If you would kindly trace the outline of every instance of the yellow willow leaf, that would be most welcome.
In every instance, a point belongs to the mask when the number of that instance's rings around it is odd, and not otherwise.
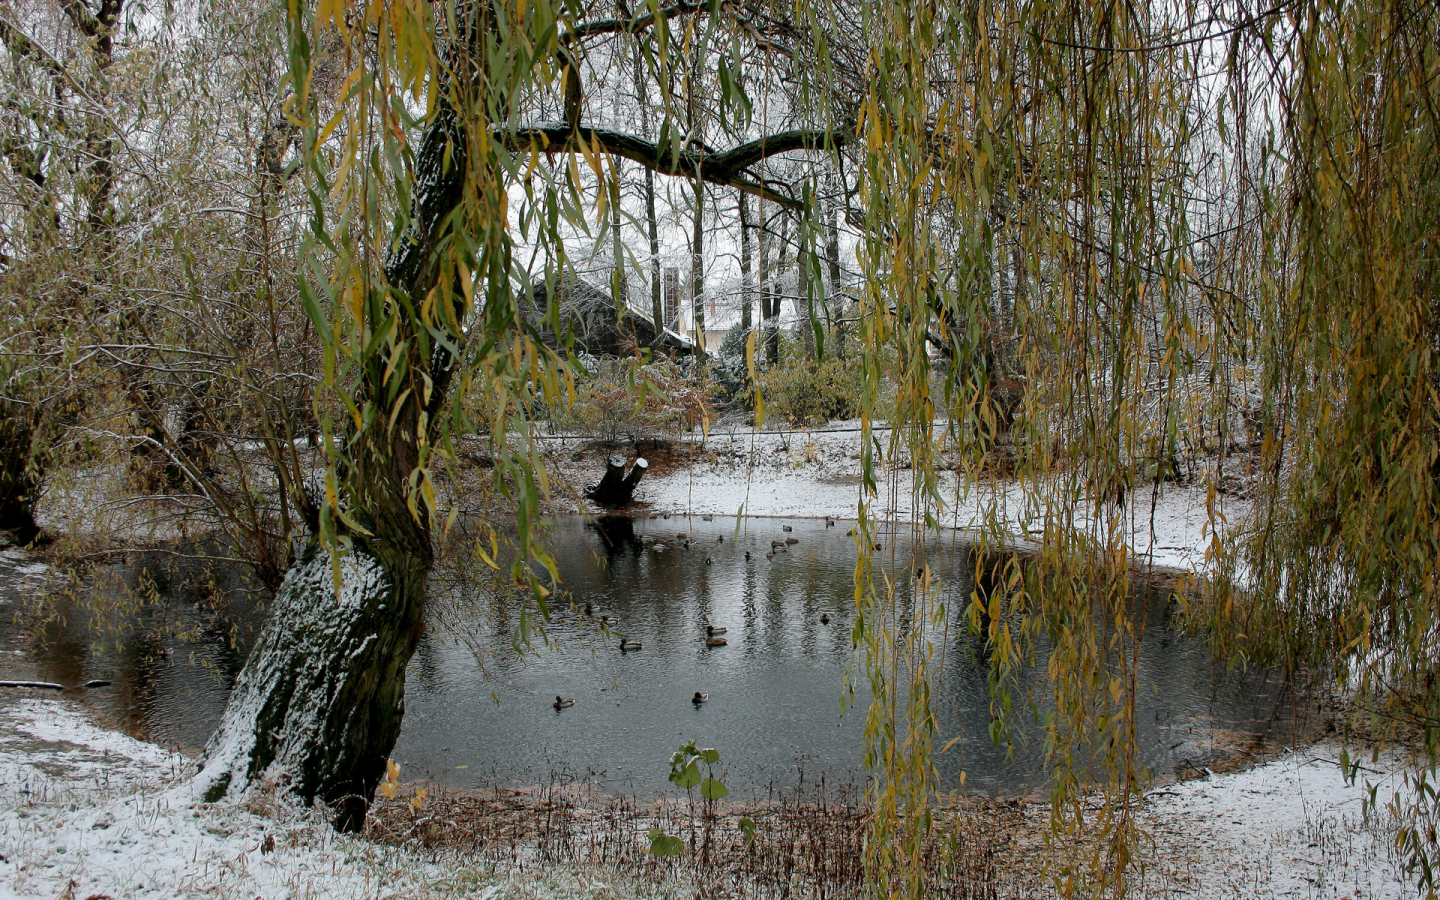
[[[406,387],[392,406],[388,418],[387,437],[392,433],[399,416],[403,409],[404,403],[407,398],[412,392],[412,388]]]
[[[316,142],[323,145],[334,130],[346,117],[349,111],[348,107],[342,106],[322,129]],[[344,91],[341,92],[343,97]]]
[[[467,303],[467,312],[474,309],[474,284],[472,274],[463,259],[457,259],[456,262],[460,272],[461,287]]]
[[[322,27],[329,25],[333,20],[337,27],[343,28],[343,18],[344,0],[318,0],[315,15],[317,24]]]
[[[609,208],[609,194],[602,179],[597,191],[596,206],[596,217],[597,227],[603,227],[606,221],[607,215]]]
[[[345,288],[343,298],[357,330],[364,330],[364,289],[361,284],[353,282]],[[361,338],[362,342],[366,337],[362,332]]]
[[[356,156],[357,150],[356,138],[353,129],[347,136],[341,151],[342,162],[337,171],[331,192],[331,199],[338,199],[347,187],[349,172]]]

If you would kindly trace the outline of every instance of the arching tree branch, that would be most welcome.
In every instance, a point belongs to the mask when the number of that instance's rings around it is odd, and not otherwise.
[[[629,159],[662,174],[697,178],[719,185],[731,186],[793,210],[803,210],[803,201],[775,190],[745,175],[747,168],[769,157],[797,150],[816,150],[844,146],[850,129],[794,129],[761,138],[722,152],[685,150],[675,153],[631,133],[582,126],[574,127],[568,122],[539,123],[511,131],[496,131],[496,139],[511,152],[595,150]]]

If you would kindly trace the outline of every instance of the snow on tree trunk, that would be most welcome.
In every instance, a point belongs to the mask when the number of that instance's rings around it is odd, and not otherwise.
[[[370,798],[384,774],[387,757],[399,735],[403,706],[405,670],[423,628],[423,601],[428,566],[398,563],[401,572],[389,571],[373,554],[357,549],[341,559],[338,592],[329,554],[313,547],[286,575],[260,637],[236,683],[223,720],[207,746],[196,782],[197,791],[207,802],[242,796],[255,785],[274,786],[309,801],[320,799],[336,808],[336,826],[346,831],[361,827]]]

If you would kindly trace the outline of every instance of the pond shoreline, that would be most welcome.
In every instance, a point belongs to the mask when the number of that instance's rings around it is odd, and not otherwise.
[[[200,805],[185,791],[192,760],[96,726],[73,699],[0,697],[0,899],[37,900],[98,893],[143,898],[190,896],[279,899],[307,892],[325,896],[390,894],[426,900],[468,897],[591,898],[692,896],[698,885],[693,874],[644,861],[642,834],[629,853],[644,869],[565,862],[560,848],[552,847],[553,860],[512,855],[509,865],[485,857],[452,796],[441,792],[412,807],[415,785],[382,804],[370,836],[337,836],[319,811],[300,809],[273,795],[259,795],[245,804]],[[1339,774],[1336,745],[1316,744],[1233,774],[1218,774],[1148,792],[1136,814],[1155,841],[1141,847],[1147,871],[1134,883],[1136,897],[1281,897],[1299,891],[1317,897],[1399,897],[1410,891],[1387,853],[1391,833],[1383,823],[1364,823],[1359,811],[1365,785],[1345,785]],[[969,835],[984,835],[984,845],[969,845],[994,876],[991,884],[998,899],[1056,896],[1041,870],[1064,859],[1061,846],[1046,844],[1047,806],[980,800],[962,807]],[[558,797],[504,801],[526,821],[549,816],[551,837],[581,841],[575,826],[601,821],[601,834],[617,834],[603,806]],[[1366,765],[1366,775],[1382,787],[1382,803],[1403,769],[1403,759],[1392,753]],[[486,820],[493,839],[507,822]],[[734,832],[733,812],[722,827]],[[767,827],[786,827],[773,816]]]
[[[68,691],[60,697],[13,690],[0,692],[0,765],[10,785],[0,806],[0,897],[51,898],[71,884],[75,896],[104,891],[155,897],[184,895],[195,889],[220,896],[285,897],[296,884],[324,894],[339,888],[334,862],[365,860],[359,880],[368,892],[378,887],[416,897],[505,896],[515,891],[535,896],[684,896],[686,891],[582,867],[561,868],[538,883],[536,871],[486,872],[471,853],[419,832],[389,848],[370,840],[332,836],[321,821],[272,797],[262,811],[199,806],[176,792],[188,761],[150,744],[122,739],[94,723],[95,711],[82,692]],[[1358,795],[1335,777],[1338,748],[1305,737],[1294,750],[1273,744],[1261,755],[1232,754],[1232,764],[1202,766],[1191,780],[1165,782],[1149,790],[1140,814],[1147,830],[1166,838],[1152,845],[1142,896],[1274,896],[1300,885],[1344,886],[1353,898],[1398,895],[1403,885],[1385,851],[1388,832],[1357,821]],[[796,463],[783,448],[770,454],[785,459],[754,467],[715,455],[655,468],[642,486],[640,515],[734,515],[738,498],[748,516],[854,519],[859,490],[849,444],[821,436],[814,460]],[[1144,571],[1184,583],[1204,558],[1205,499],[1188,487],[1169,485],[1145,511],[1164,526],[1144,536],[1132,528],[1128,544],[1148,562]],[[1039,867],[1054,858],[1042,839],[1049,808],[1043,803],[967,800],[970,810],[1005,840],[996,844],[997,859],[1016,875],[1002,896],[1050,896]],[[45,580],[44,554],[9,548],[0,562],[0,613],[15,614],[18,602]],[[902,500],[908,469],[887,469],[887,519],[908,524],[911,512]],[[16,632],[4,649],[0,677],[19,680],[35,674]],[[561,445],[562,483],[576,483],[591,470],[593,459]],[[69,766],[70,756],[92,754],[95,746],[126,787],[98,783],[94,764]],[[384,813],[421,813],[404,803],[419,785],[412,782]],[[1388,756],[1373,770],[1390,784],[1403,764]],[[286,853],[260,852],[269,835],[286,835]],[[958,501],[948,522],[964,528],[963,513],[976,507]],[[126,811],[138,797],[150,820],[143,824]],[[1024,536],[1011,534],[1006,549],[1028,549]],[[60,868],[46,862],[62,852],[76,864]],[[455,870],[473,873],[463,885],[453,878]],[[34,726],[40,720],[63,722],[63,728]],[[102,846],[119,861],[104,862]],[[179,840],[193,852],[175,852]],[[433,814],[446,792],[437,791]]]

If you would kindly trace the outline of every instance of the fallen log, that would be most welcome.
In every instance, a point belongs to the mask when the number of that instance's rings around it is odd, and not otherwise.
[[[64,686],[60,684],[48,682],[28,681],[0,681],[0,688],[29,688],[55,690],[64,690]]]
[[[634,490],[648,469],[648,462],[643,458],[638,458],[627,474],[625,467],[625,458],[617,454],[608,457],[606,472],[600,481],[586,490],[586,496],[599,505],[611,508],[626,506],[631,502]]]

